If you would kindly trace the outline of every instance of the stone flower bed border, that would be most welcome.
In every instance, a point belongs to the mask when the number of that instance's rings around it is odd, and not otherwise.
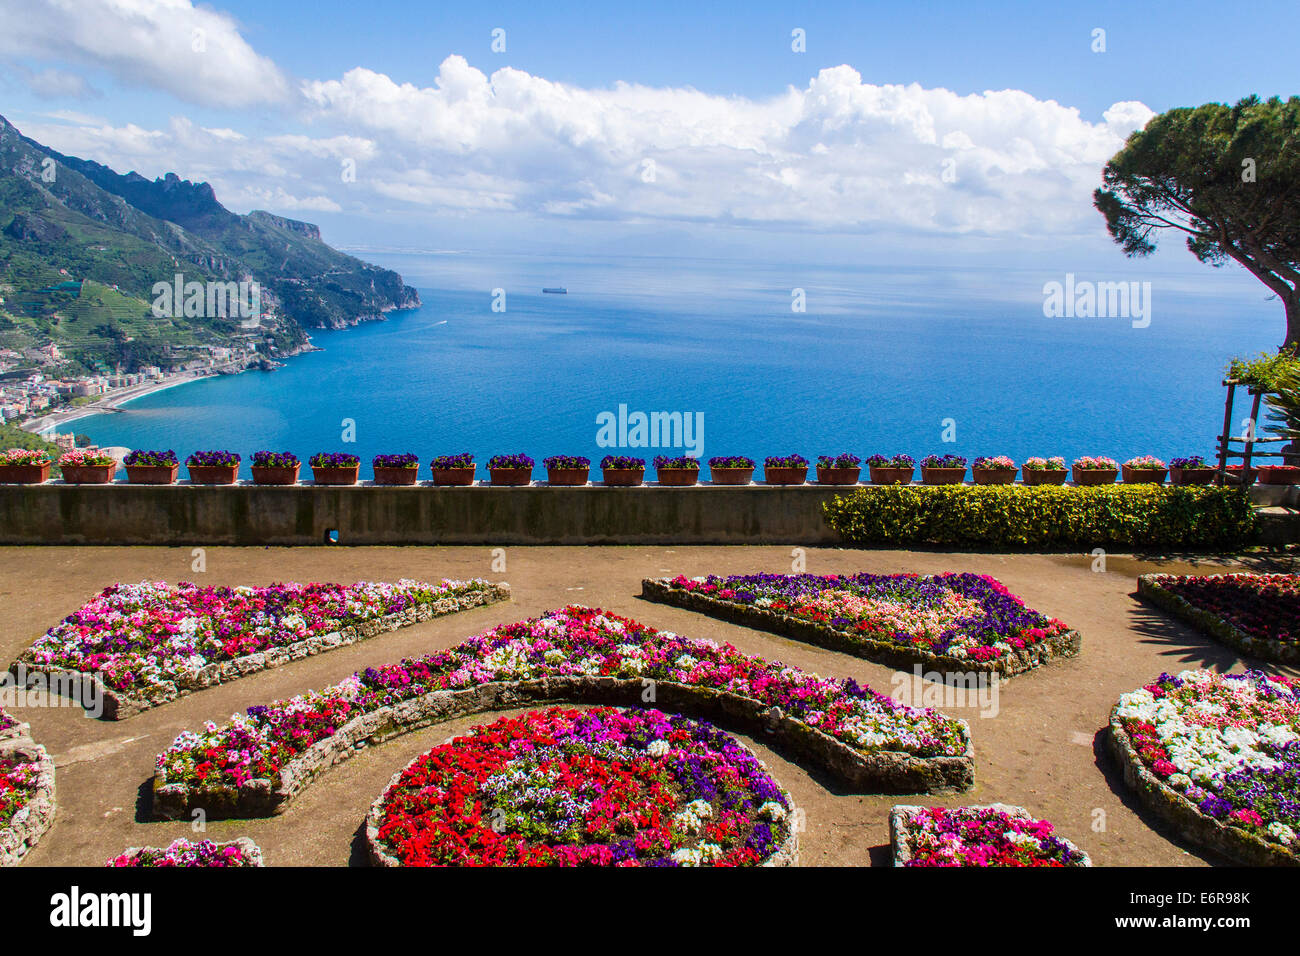
[[[246,868],[261,868],[265,866],[262,850],[253,840],[247,837],[239,837],[234,840],[214,843],[218,849],[224,849],[230,847],[239,847],[248,861]],[[129,847],[118,857],[129,856],[146,852],[164,853],[168,847]]]
[[[1108,748],[1122,770],[1125,784],[1132,789],[1143,806],[1169,824],[1178,835],[1189,841],[1211,849],[1241,865],[1252,866],[1300,866],[1300,848],[1292,849],[1265,840],[1208,816],[1179,792],[1166,784],[1147,768],[1134,748],[1119,716],[1117,703],[1111,713],[1107,738]]]
[[[0,756],[16,755],[35,762],[38,767],[37,790],[25,808],[26,816],[21,820],[11,820],[8,826],[0,830],[0,867],[16,866],[52,826],[56,812],[55,768],[53,760],[42,746],[34,743],[29,736],[29,725],[20,723],[0,731]]]
[[[383,802],[389,790],[396,786],[402,776],[410,766],[425,755],[421,754],[415,757],[393,775],[370,807],[365,820],[365,833],[369,859],[372,866],[402,868],[403,864],[384,849],[378,838],[378,828]],[[788,828],[787,837],[772,855],[762,863],[763,867],[798,866],[798,828],[792,823]],[[787,789],[780,787],[789,805],[789,818],[796,819],[797,806]],[[736,742],[754,757],[765,772],[772,776],[770,768],[741,741]]]
[[[529,681],[491,682],[460,690],[439,690],[358,716],[290,760],[279,773],[280,780],[254,779],[239,786],[197,789],[181,783],[167,784],[161,770],[154,777],[152,815],[157,819],[187,819],[195,808],[204,810],[209,818],[262,817],[278,814],[319,775],[364,748],[447,720],[491,711],[526,708],[537,703],[601,704],[628,707],[642,706],[645,686],[640,679],[561,676]],[[974,781],[974,753],[968,724],[958,719],[967,743],[962,756],[919,757],[896,751],[860,752],[816,729],[754,699],[709,688],[700,688],[674,682],[656,681],[654,707],[667,713],[679,713],[777,742],[794,755],[805,759],[856,792],[917,793],[950,793],[971,789]]]
[[[88,701],[97,699],[103,702],[102,720],[122,720],[196,692],[252,674],[357,643],[379,635],[439,617],[511,599],[509,583],[501,582],[455,597],[443,598],[428,604],[418,604],[400,613],[357,623],[329,633],[315,635],[305,640],[228,660],[213,662],[200,670],[191,684],[182,686],[172,682],[161,683],[147,697],[134,697],[105,685],[99,675],[34,663],[29,650],[23,652],[10,668],[10,672],[20,677],[19,666],[29,683],[34,675],[44,674],[52,686],[66,688],[77,702],[89,710]]]
[[[856,636],[832,627],[803,620],[780,612],[739,604],[675,587],[668,578],[642,580],[642,599],[690,610],[739,625],[759,629],[896,668],[907,668],[919,664],[943,674],[988,673],[1008,678],[1035,668],[1056,658],[1076,656],[1081,648],[1081,634],[1075,629],[1022,649],[1017,649],[998,659],[984,662],[902,648],[886,642]]]
[[[907,841],[906,818],[915,813],[930,808],[914,805],[895,805],[890,811],[890,830],[893,867],[905,867],[912,858],[911,848]],[[1010,816],[1027,819],[1039,819],[1026,808],[1000,803],[993,804],[971,805],[962,809],[988,809],[1004,813]],[[1066,865],[1080,867],[1092,867],[1091,860],[1085,852],[1072,842],[1054,833],[1053,835],[1072,850],[1081,854],[1083,858],[1080,862]]]
[[[1199,607],[1161,585],[1161,580],[1173,576],[1161,574],[1146,574],[1138,576],[1138,596],[1191,625],[1221,643],[1262,660],[1300,665],[1300,647],[1278,641],[1253,637],[1218,615]]]

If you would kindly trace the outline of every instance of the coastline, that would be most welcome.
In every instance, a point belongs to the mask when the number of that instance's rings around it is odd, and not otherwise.
[[[129,386],[101,396],[96,402],[65,411],[51,413],[23,423],[17,427],[43,437],[48,433],[77,420],[115,409],[146,396],[178,386],[202,380],[211,377],[210,375],[197,375],[187,372],[174,375],[146,385]]]

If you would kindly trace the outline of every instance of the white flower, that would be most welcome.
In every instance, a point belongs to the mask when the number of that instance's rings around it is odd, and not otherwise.
[[[646,751],[651,757],[660,758],[666,756],[670,749],[668,741],[662,739],[658,739],[653,741],[647,746]]]
[[[758,814],[761,818],[770,820],[777,822],[784,820],[787,815],[787,810],[779,804],[774,801],[767,801],[758,808]]]

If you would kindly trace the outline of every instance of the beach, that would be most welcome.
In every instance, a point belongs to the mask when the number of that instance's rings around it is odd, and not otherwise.
[[[19,427],[26,431],[39,435],[46,435],[71,422],[103,412],[117,409],[126,404],[149,395],[204,378],[209,376],[187,372],[183,372],[166,376],[157,381],[111,390],[93,402],[73,408],[65,408],[22,423]]]

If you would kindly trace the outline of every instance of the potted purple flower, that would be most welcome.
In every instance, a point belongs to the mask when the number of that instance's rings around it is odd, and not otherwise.
[[[1114,482],[1119,472],[1119,465],[1113,460],[1105,457],[1093,456],[1084,456],[1073,461],[1073,479],[1075,484],[1081,486],[1095,486],[1109,484]]]
[[[300,470],[300,461],[292,452],[282,452],[278,453],[265,450],[255,451],[252,457],[251,467],[254,483],[258,485],[270,485],[283,486],[297,484]]]
[[[1014,461],[1009,456],[982,456],[975,459],[972,466],[972,475],[976,485],[1009,485],[1014,483],[1018,468]]]
[[[645,463],[643,459],[618,455],[607,455],[601,462],[603,484],[608,487],[628,487],[641,485],[644,479]]]
[[[530,484],[534,460],[526,454],[495,455],[487,462],[490,475],[491,486],[521,486]]]
[[[186,460],[190,483],[195,484],[226,485],[234,484],[237,479],[241,458],[236,452],[213,450],[193,452]]]
[[[655,457],[654,461],[658,482],[662,486],[694,486],[698,481],[700,468],[698,459],[686,456],[674,457],[660,455]]]
[[[435,486],[469,486],[473,484],[476,470],[474,457],[470,452],[460,454],[435,456],[430,463],[432,481]]]
[[[48,480],[52,461],[44,451],[12,448],[0,453],[0,483],[25,484],[40,484]]]
[[[797,454],[782,456],[770,456],[765,459],[764,466],[764,483],[771,485],[801,485],[805,483],[809,464],[808,460]]]
[[[915,469],[915,460],[910,456],[904,454],[896,455],[891,457],[877,454],[869,457],[867,461],[871,483],[877,485],[911,484]]]
[[[101,451],[90,452],[84,449],[73,449],[63,454],[58,461],[63,480],[66,484],[106,484],[111,482],[116,471],[117,463],[111,456]]]
[[[1165,462],[1152,456],[1143,456],[1130,459],[1122,465],[1122,481],[1127,484],[1144,483],[1163,484],[1168,473],[1168,467]]]
[[[543,463],[547,471],[547,485],[552,486],[584,486],[589,482],[590,468],[590,459],[582,456],[552,456],[545,459]]]
[[[966,473],[967,461],[964,457],[954,454],[940,455],[929,455],[921,461],[922,482],[926,485],[962,484]]]
[[[1215,470],[1212,466],[1208,465],[1201,455],[1186,457],[1178,457],[1171,460],[1169,464],[1169,473],[1171,484],[1176,486],[1195,485],[1207,485],[1212,482]]]
[[[358,479],[360,462],[359,456],[349,453],[329,453],[319,452],[308,460],[313,473],[313,481],[315,485],[346,486],[355,485]]]
[[[756,465],[753,459],[743,456],[719,456],[709,459],[710,475],[710,483],[716,485],[747,485],[751,483]]]
[[[179,462],[174,450],[156,451],[133,450],[124,457],[123,463],[127,471],[129,484],[167,485],[175,482],[179,469]]]
[[[389,486],[412,486],[417,483],[419,462],[417,456],[411,453],[383,454],[375,456],[372,460],[372,466],[374,477],[374,484]]]
[[[818,456],[816,468],[817,482],[820,485],[854,485],[858,483],[861,471],[861,458],[850,454],[843,454],[836,456]]]
[[[1049,458],[1039,457],[1030,457],[1023,463],[1022,470],[1024,482],[1026,486],[1051,485],[1063,485],[1067,478],[1069,473],[1063,457],[1058,456]]]

